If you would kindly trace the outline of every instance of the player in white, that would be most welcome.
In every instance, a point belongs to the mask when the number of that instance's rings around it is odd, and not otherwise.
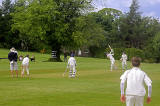
[[[124,74],[120,77],[121,81],[120,85],[121,91],[121,102],[123,102],[124,103],[126,99],[126,106],[143,106],[144,98],[144,97],[146,93],[145,87],[144,86],[144,82],[148,87],[148,92],[147,103],[149,104],[151,101],[152,86],[152,82],[150,78],[148,77],[146,73],[139,68],[141,59],[137,57],[133,57],[131,61],[132,61],[132,64],[133,68],[124,72]],[[127,80],[126,96],[125,98],[124,87],[126,85],[124,85]]]
[[[126,68],[127,71],[127,59],[128,59],[126,54],[123,52],[122,56],[120,60],[122,61],[122,70],[123,72]]]
[[[73,77],[74,78],[76,74],[76,61],[74,57],[74,54],[71,54],[71,56],[68,60],[68,63],[67,68],[71,69],[70,70],[69,73],[69,77]]]
[[[23,59],[22,64],[22,68],[21,77],[24,77],[24,71],[28,72],[27,73],[27,76],[29,76],[29,55],[25,55],[27,56]]]
[[[110,60],[111,64],[111,72],[114,66],[115,69],[115,60],[113,56],[114,54],[111,50],[111,52],[107,54],[107,56]]]

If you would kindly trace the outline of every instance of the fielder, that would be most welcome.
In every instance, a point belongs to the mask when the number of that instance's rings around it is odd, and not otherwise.
[[[76,74],[76,61],[74,57],[74,54],[71,54],[71,56],[68,60],[68,63],[67,68],[71,69],[70,70],[69,73],[69,77],[73,77],[74,78]]]
[[[29,55],[25,55],[27,56],[23,59],[22,64],[22,68],[21,77],[24,77],[24,71],[28,72],[27,73],[27,76],[29,76]]]
[[[18,53],[13,46],[10,50],[10,53],[8,54],[8,58],[10,62],[10,64],[11,76],[14,77],[14,72],[13,74],[14,70],[16,73],[16,77],[18,77],[18,64],[17,66]]]
[[[122,70],[123,72],[126,68],[127,71],[127,59],[128,59],[126,54],[125,53],[124,51],[120,60],[122,61]]]
[[[147,103],[149,104],[151,101],[152,85],[151,86],[152,81],[151,80],[144,71],[143,71],[139,68],[141,59],[137,57],[133,57],[131,61],[132,61],[132,64],[133,68],[124,72],[124,74],[120,77],[121,81],[120,85],[121,91],[121,102],[125,103],[125,99],[126,99],[126,106],[143,106],[144,98],[144,97],[146,93],[145,87],[144,86],[144,82],[148,87],[148,94]],[[126,96],[126,98],[124,95],[124,86],[126,85],[124,85],[127,80]]]

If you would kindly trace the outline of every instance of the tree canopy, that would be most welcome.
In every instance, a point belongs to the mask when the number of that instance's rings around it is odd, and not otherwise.
[[[115,48],[135,48],[139,49],[145,53],[145,58],[151,58],[157,62],[160,62],[159,49],[159,34],[160,24],[159,20],[153,17],[142,16],[142,12],[140,12],[140,6],[137,0],[133,0],[128,12],[124,13],[119,10],[112,8],[105,8],[97,12],[93,11],[92,0],[17,0],[13,3],[9,0],[3,0],[2,5],[0,8],[0,47],[9,48],[13,46],[19,49],[28,50],[39,51],[43,49],[52,50],[56,50],[58,54],[58,58],[60,61],[60,54],[63,48],[70,50],[85,49],[89,49],[91,56],[96,57],[100,50],[102,55],[108,46],[108,44]],[[154,54],[149,53],[154,50]],[[146,50],[151,51],[146,53]]]

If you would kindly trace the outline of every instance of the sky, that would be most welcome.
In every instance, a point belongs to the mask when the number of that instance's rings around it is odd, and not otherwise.
[[[120,10],[123,12],[128,12],[129,10],[129,8],[132,2],[132,0],[93,0],[94,7],[98,8],[96,9],[97,11],[103,8],[112,8]],[[143,13],[141,14],[144,16],[151,16],[156,18],[160,18],[160,0],[138,0],[140,6],[139,11]]]
[[[93,4],[96,9],[96,11],[97,11],[103,8],[112,8],[120,10],[123,12],[127,12],[128,11],[131,4],[132,0],[93,0]],[[151,16],[156,18],[160,18],[160,0],[138,0],[139,2],[140,7],[139,11],[143,13],[141,14],[144,16]],[[2,2],[2,0],[0,0],[0,5]],[[15,0],[11,0],[13,1]]]

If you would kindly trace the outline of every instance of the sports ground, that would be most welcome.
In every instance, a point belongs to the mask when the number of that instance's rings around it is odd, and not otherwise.
[[[120,102],[120,75],[122,74],[121,67],[121,62],[116,59],[116,64],[118,69],[111,72],[109,71],[110,67],[110,61],[106,59],[90,58],[76,57],[77,64],[77,68],[78,73],[76,78],[68,78],[67,74],[64,78],[62,75],[66,68],[67,63],[63,62],[45,62],[50,56],[49,54],[45,54],[26,52],[20,52],[19,50],[18,55],[24,55],[28,54],[30,55],[34,54],[36,58],[36,62],[30,62],[30,70],[31,78],[10,78],[9,67],[9,61],[6,59],[0,60],[0,106],[126,106]],[[144,106],[160,106],[160,64],[154,64],[142,63],[141,69],[145,71],[152,80],[153,81],[152,86],[153,86],[152,91],[152,99],[151,104],[144,104]],[[0,49],[0,57],[7,57],[9,50],[5,49]],[[131,66],[130,62],[128,62],[129,69]],[[20,69],[20,61],[18,64]],[[20,76],[20,70],[19,74]]]

